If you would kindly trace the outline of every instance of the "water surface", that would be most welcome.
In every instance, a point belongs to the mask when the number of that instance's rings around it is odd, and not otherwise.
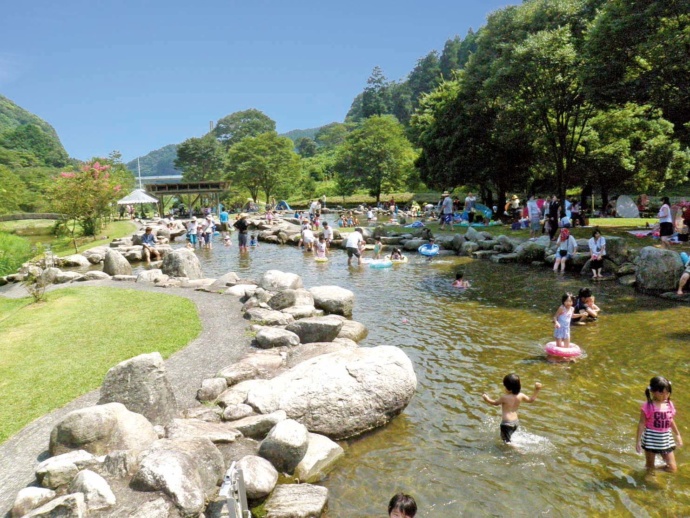
[[[361,345],[391,344],[401,347],[413,361],[419,388],[409,407],[388,426],[346,444],[347,456],[323,484],[330,489],[329,517],[384,517],[389,498],[400,490],[416,497],[422,517],[489,516],[690,516],[690,469],[684,449],[677,450],[678,474],[659,473],[654,479],[644,479],[644,458],[633,451],[640,406],[649,378],[660,373],[673,381],[678,426],[685,438],[690,420],[690,374],[687,361],[690,338],[690,310],[656,298],[640,296],[614,282],[593,283],[586,278],[553,275],[552,271],[444,256],[429,263],[414,253],[409,263],[389,269],[347,268],[345,252],[335,251],[329,263],[316,263],[299,249],[264,244],[241,257],[234,245],[197,252],[205,275],[215,277],[230,271],[256,279],[268,268],[300,273],[306,287],[335,284],[350,289],[356,294],[354,318],[368,326],[369,336]],[[572,327],[572,338],[587,354],[575,364],[547,364],[541,347],[552,337],[552,317],[565,290],[575,292],[582,286],[591,286],[603,311],[598,323]],[[535,380],[545,385],[537,402],[520,408],[520,429],[514,437],[515,447],[503,446],[499,437],[500,410],[481,401],[483,391],[495,397],[502,393],[502,377],[516,371],[523,379],[523,390],[530,395]],[[460,268],[474,286],[465,292],[449,286]]]

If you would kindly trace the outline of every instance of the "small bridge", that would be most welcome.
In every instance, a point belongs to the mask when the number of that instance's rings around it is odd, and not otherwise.
[[[17,214],[12,214],[0,215],[0,222],[9,221],[32,220],[36,219],[59,220],[63,218],[63,214],[51,213],[19,213]]]

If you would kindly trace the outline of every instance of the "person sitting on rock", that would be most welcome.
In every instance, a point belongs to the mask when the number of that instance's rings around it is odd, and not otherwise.
[[[690,278],[690,262],[686,263],[684,271],[680,278],[677,293],[677,295],[682,295],[684,294],[683,290],[685,286]]]
[[[145,233],[142,237],[143,254],[147,264],[150,264],[150,260],[152,253],[155,257],[155,260],[159,260],[161,256],[160,252],[156,249],[156,239],[152,232],[152,228],[146,226]]]

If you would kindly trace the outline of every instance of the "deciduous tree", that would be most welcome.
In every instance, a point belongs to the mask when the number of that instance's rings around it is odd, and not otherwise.
[[[247,109],[249,110],[239,111],[224,117],[219,120],[211,133],[228,149],[242,140],[247,137],[254,137],[267,132],[271,132],[276,130],[276,123],[269,117],[258,109]]]
[[[183,171],[183,179],[186,181],[220,180],[223,173],[223,165],[224,155],[222,147],[213,135],[209,134],[201,138],[194,137],[186,140],[177,147],[177,157],[175,161],[175,167]]]

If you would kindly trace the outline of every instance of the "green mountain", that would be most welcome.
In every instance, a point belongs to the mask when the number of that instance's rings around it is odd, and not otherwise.
[[[290,138],[295,143],[301,138],[306,137],[312,139],[314,139],[321,127],[306,129],[297,129],[289,131],[280,135],[281,136]]]
[[[155,176],[170,176],[183,174],[182,172],[175,168],[174,163],[177,156],[177,144],[171,144],[150,152],[146,155],[139,158],[142,177]],[[126,164],[126,167],[133,172],[136,178],[137,172],[137,158]]]
[[[37,116],[20,107],[6,97],[0,95],[0,163],[11,167],[44,166],[60,167],[67,164],[69,157],[61,143],[56,131],[52,126]]]

